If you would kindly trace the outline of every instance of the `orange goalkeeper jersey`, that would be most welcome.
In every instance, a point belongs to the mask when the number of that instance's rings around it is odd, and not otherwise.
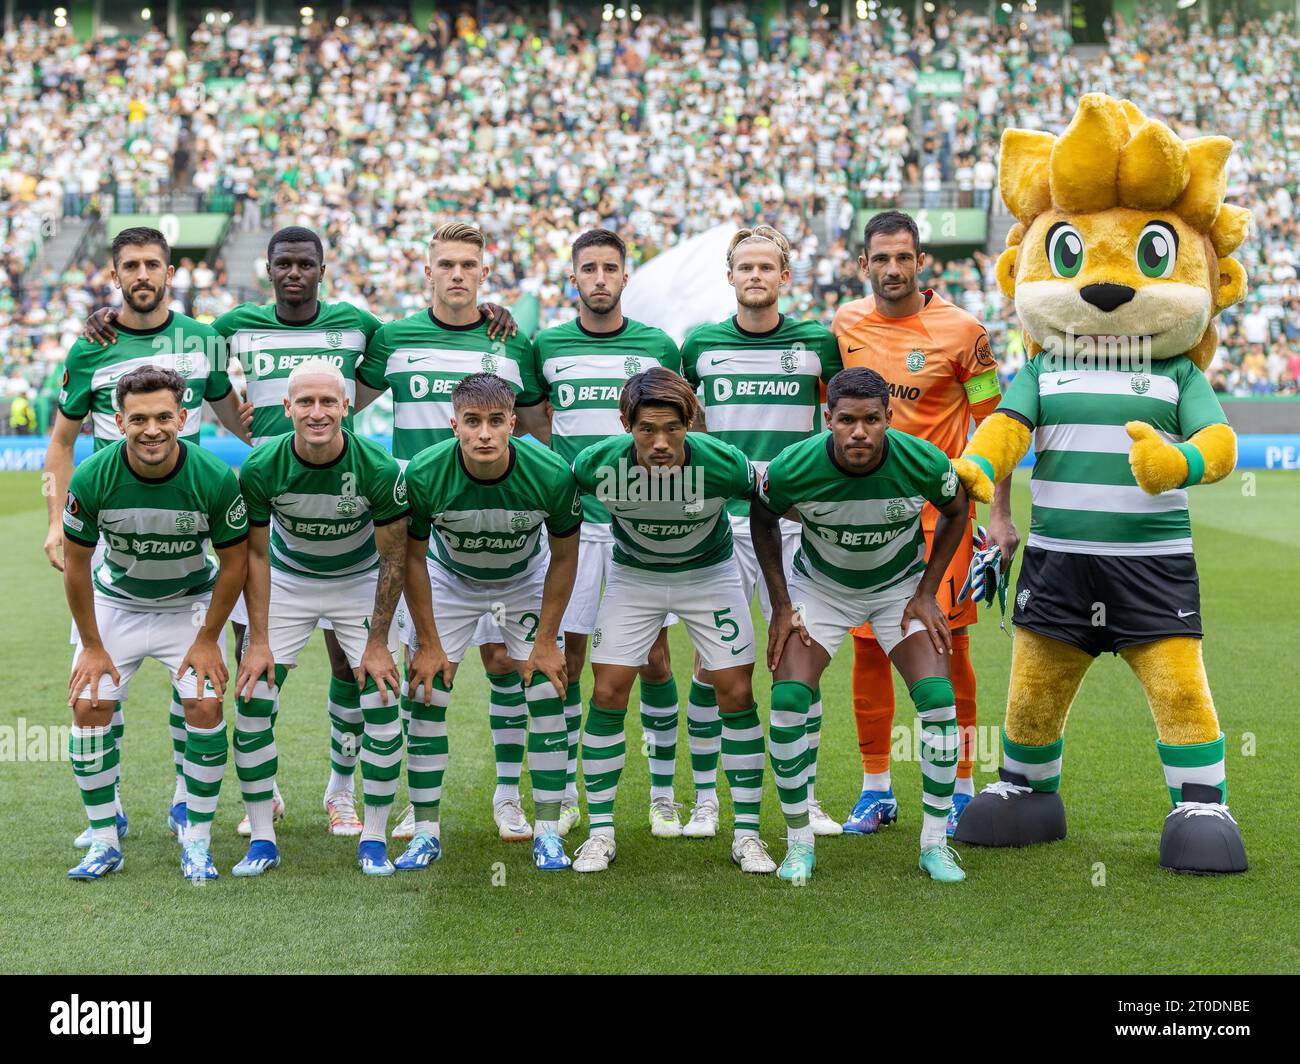
[[[832,326],[845,367],[863,366],[877,371],[888,381],[893,412],[892,427],[934,443],[951,458],[959,457],[967,441],[971,416],[978,422],[994,411],[1000,399],[996,365],[986,331],[972,315],[930,290],[924,291],[926,302],[920,313],[904,318],[889,318],[877,312],[872,295],[844,304],[836,313]]]

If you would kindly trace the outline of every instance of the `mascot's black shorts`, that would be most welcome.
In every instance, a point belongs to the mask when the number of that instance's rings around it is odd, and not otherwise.
[[[1013,624],[1078,647],[1094,657],[1173,636],[1202,637],[1198,576],[1193,553],[1150,556],[1094,556],[1026,547],[1016,587]]]

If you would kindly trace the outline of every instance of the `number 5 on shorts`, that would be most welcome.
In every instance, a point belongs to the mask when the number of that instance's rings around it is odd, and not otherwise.
[[[731,612],[731,607],[714,611],[713,618],[715,626],[720,632],[724,632],[729,628],[730,634],[721,635],[721,641],[727,643],[733,642],[738,636],[740,630],[737,622],[729,616]]]

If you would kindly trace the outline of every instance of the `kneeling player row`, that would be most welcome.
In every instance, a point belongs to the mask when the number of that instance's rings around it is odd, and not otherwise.
[[[620,400],[624,434],[586,448],[569,468],[548,449],[514,438],[513,392],[490,373],[466,376],[452,394],[456,438],[422,451],[402,473],[383,450],[341,428],[346,399],[337,369],[320,363],[295,369],[286,403],[295,431],[251,456],[239,477],[176,437],[182,417],[171,374],[149,368],[123,377],[118,415],[127,439],[84,463],[74,476],[64,525],[69,542],[68,597],[81,637],[72,679],[74,763],[95,839],[73,878],[97,878],[121,866],[111,789],[117,776],[110,714],[141,659],[154,655],[176,671],[185,712],[188,809],[181,869],[191,878],[214,878],[210,826],[227,754],[220,697],[227,679],[218,634],[242,587],[250,621],[236,687],[235,761],[253,837],[235,875],[257,875],[280,862],[272,824],[277,700],[286,675],[317,623],[329,621],[362,686],[364,819],[358,861],[368,875],[428,867],[443,852],[438,812],[447,757],[446,708],[457,668],[482,617],[493,617],[524,683],[535,808],[534,856],[539,869],[604,870],[615,857],[614,803],[624,758],[623,721],[632,684],[670,614],[682,618],[715,692],[722,717],[722,760],[735,808],[734,859],[743,869],[805,882],[815,864],[807,797],[811,695],[848,629],[869,621],[910,688],[924,727],[922,868],[938,881],[964,878],[944,840],[955,772],[957,731],[946,658],[951,639],[934,591],[965,529],[966,499],[946,457],[932,445],[889,429],[888,388],[871,370],[846,370],[830,382],[826,433],[792,445],[771,462],[761,480],[739,449],[688,430],[697,412],[694,390],[671,370],[653,369],[630,378]],[[577,570],[582,493],[598,498],[612,514],[613,554],[591,639],[595,686],[581,742],[591,833],[570,863],[558,830],[568,746],[561,699],[568,680],[559,627]],[[758,836],[765,742],[750,684],[756,649],[746,584],[735,559],[727,503],[750,500],[753,547],[773,606],[766,657],[774,675],[769,749],[790,843],[779,871]],[[403,751],[397,706],[402,686],[392,654],[399,636],[407,643],[407,770],[416,823],[412,842],[394,863],[386,853],[387,824]],[[926,501],[942,514],[928,566],[919,516]],[[802,525],[800,544],[788,566],[783,559],[780,518]],[[91,584],[91,553],[101,532],[108,546]],[[197,619],[191,644],[177,611]],[[405,632],[393,623],[405,588]],[[219,570],[205,554],[209,538],[221,562]]]

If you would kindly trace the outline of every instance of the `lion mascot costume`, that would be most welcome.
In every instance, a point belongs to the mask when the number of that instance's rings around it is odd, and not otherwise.
[[[996,274],[1024,329],[1027,359],[996,410],[975,432],[956,468],[971,497],[990,502],[994,483],[1009,475],[1035,440],[1031,524],[1015,594],[1013,651],[1000,778],[970,802],[957,827],[956,841],[985,846],[1022,846],[1065,837],[1065,810],[1059,794],[1066,717],[1092,660],[1106,650],[1124,658],[1144,689],[1158,732],[1158,751],[1173,806],[1164,823],[1159,862],[1164,869],[1201,874],[1240,872],[1248,867],[1240,832],[1227,807],[1224,743],[1202,660],[1199,589],[1187,505],[1187,488],[1224,479],[1236,466],[1236,438],[1204,375],[1217,344],[1213,316],[1242,299],[1247,281],[1242,264],[1230,257],[1246,235],[1251,212],[1223,203],[1230,139],[1216,135],[1184,140],[1129,102],[1090,93],[1062,135],[1010,128],[1003,134],[999,190],[1015,218]]]

